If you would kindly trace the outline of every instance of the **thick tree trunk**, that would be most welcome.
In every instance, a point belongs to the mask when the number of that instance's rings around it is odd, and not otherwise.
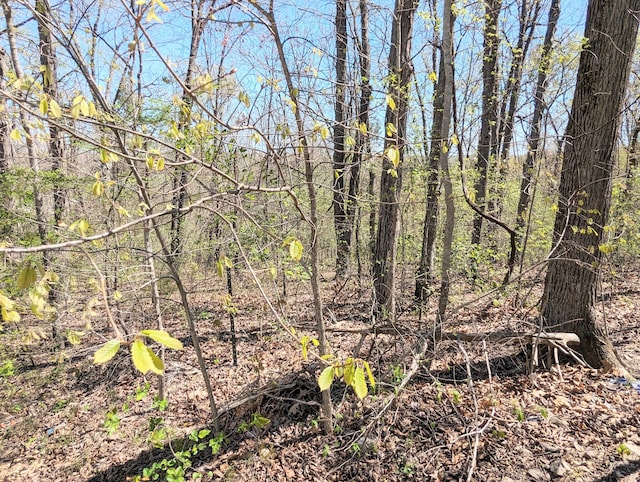
[[[614,164],[613,155],[638,27],[637,13],[640,8],[640,0],[590,0],[584,37],[589,40],[581,55],[576,88],[567,130],[559,192],[558,210],[554,228],[554,248],[551,254],[546,278],[542,310],[544,325],[551,331],[574,331],[581,339],[579,350],[589,365],[598,368],[610,369],[618,365],[617,356],[596,311],[597,280],[602,253],[598,246],[603,242],[610,209],[612,177]]]
[[[389,97],[385,119],[385,154],[383,158],[380,186],[379,220],[377,228],[373,272],[375,296],[375,311],[379,318],[395,318],[395,276],[397,239],[402,181],[403,162],[407,120],[409,87],[412,76],[411,63],[411,43],[414,15],[418,4],[413,0],[396,0],[388,65],[389,69]]]

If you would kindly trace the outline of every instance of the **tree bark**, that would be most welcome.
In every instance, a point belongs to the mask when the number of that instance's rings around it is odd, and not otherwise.
[[[10,197],[6,193],[6,174],[9,168],[9,160],[13,155],[10,137],[11,126],[7,108],[6,98],[0,95],[0,239],[10,235],[13,230],[8,207],[11,201]],[[0,47],[0,91],[4,91],[6,87],[5,75],[8,73],[9,65],[9,59],[5,50]]]
[[[587,363],[596,368],[612,369],[619,364],[614,349],[595,308],[599,268],[603,254],[599,247],[604,240],[611,202],[612,173],[614,166],[613,152],[616,144],[620,120],[638,29],[637,13],[640,8],[640,0],[589,0],[584,38],[589,39],[580,57],[576,88],[566,133],[557,212],[554,229],[555,246],[550,256],[541,311],[544,325],[551,331],[574,331],[580,338],[580,352]]]
[[[36,0],[35,7],[37,13],[36,17],[38,26],[40,55],[40,61],[42,70],[43,92],[50,99],[59,100],[57,76],[57,61],[52,34],[49,27],[53,22],[49,0]],[[65,146],[63,133],[55,123],[49,122],[49,157],[51,161],[51,171],[55,173],[62,172],[65,159]],[[53,192],[53,213],[55,226],[61,225],[65,202],[65,191],[60,186],[60,182],[55,182]]]
[[[442,138],[443,128],[443,120],[445,87],[444,58],[441,52],[439,64],[439,74],[435,89],[433,107],[434,112],[430,138],[430,147],[428,161],[428,172],[425,216],[423,226],[422,246],[420,260],[416,274],[416,279],[414,296],[417,303],[421,305],[425,303],[429,293],[429,285],[431,281],[434,258],[438,219],[438,204],[440,181],[439,171],[440,167],[440,158],[443,144],[448,142],[448,132],[449,126],[446,127],[447,137]],[[424,139],[425,145],[428,140]]]
[[[333,177],[334,181],[333,188],[333,200],[334,222],[336,241],[336,279],[343,279],[348,271],[351,237],[351,230],[348,224],[346,209],[349,201],[345,191],[346,159],[345,139],[346,95],[346,60],[348,43],[347,30],[347,9],[346,0],[336,0],[336,59],[335,64],[336,74],[333,137]]]
[[[417,4],[414,0],[396,0],[395,5],[388,64],[389,68],[388,80],[390,101],[387,106],[385,121],[385,154],[383,158],[380,185],[379,221],[377,226],[373,272],[375,296],[375,312],[379,318],[395,318],[395,278],[397,238],[404,152],[408,106],[408,93],[412,76],[411,61],[411,46],[413,22]]]
[[[448,153],[441,149],[439,158],[441,175],[445,198],[445,220],[441,267],[441,284],[438,305],[438,315],[440,321],[444,321],[449,298],[451,261],[455,218],[455,205],[453,195],[453,189],[449,169],[449,158]],[[443,104],[443,119],[440,137],[448,140],[451,118],[455,111],[453,100],[454,86],[453,43],[453,25],[455,19],[452,10],[452,0],[444,0],[443,37],[442,53],[444,81]],[[462,148],[458,144],[458,149]]]
[[[480,209],[484,210],[487,191],[487,179],[489,172],[490,164],[495,161],[492,151],[497,152],[497,141],[496,137],[498,117],[497,86],[497,63],[499,42],[497,29],[498,19],[501,10],[502,0],[485,0],[485,18],[483,56],[483,67],[482,71],[483,83],[481,126],[478,143],[476,165],[478,173],[478,177],[474,187],[476,195],[475,200]],[[483,221],[482,216],[475,214],[471,239],[472,245],[480,245]],[[473,271],[475,275],[475,267]]]

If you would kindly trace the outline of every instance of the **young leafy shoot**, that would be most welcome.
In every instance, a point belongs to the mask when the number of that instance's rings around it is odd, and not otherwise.
[[[142,341],[141,337],[146,336],[166,347],[172,349],[179,350],[183,349],[182,343],[177,339],[173,337],[163,330],[153,330],[142,330],[130,345],[132,360],[137,370],[144,374],[150,371],[159,375],[162,375],[164,371],[164,365],[161,359]],[[113,358],[118,351],[122,342],[119,340],[115,339],[106,343],[94,353],[94,364],[100,364],[105,363]]]
[[[349,357],[342,363],[337,361],[324,368],[318,379],[318,383],[321,391],[329,389],[335,377],[336,378],[342,378],[346,385],[351,386],[357,397],[361,400],[365,398],[368,393],[367,380],[365,377],[365,371],[371,388],[375,388],[375,380],[368,362],[360,359],[356,359]]]

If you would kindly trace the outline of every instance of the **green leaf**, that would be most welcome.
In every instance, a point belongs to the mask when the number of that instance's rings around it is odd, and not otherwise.
[[[183,346],[181,342],[177,339],[169,335],[166,331],[160,330],[143,330],[141,333],[159,343],[169,348],[177,350],[182,350]]]
[[[318,380],[318,384],[321,391],[329,389],[333,381],[334,375],[334,366],[327,366],[321,373]]]
[[[355,370],[353,387],[355,392],[359,399],[365,398],[368,393],[367,386],[365,380],[364,371],[362,367],[357,367]]]
[[[344,376],[343,374],[345,384],[349,386],[353,385],[354,376],[355,372],[355,366],[353,358],[349,357],[345,362],[344,367]]]
[[[95,352],[94,357],[94,364],[101,364],[106,362],[113,358],[118,351],[121,344],[119,340],[110,340]]]
[[[134,365],[141,373],[145,374],[150,371],[161,375],[164,367],[162,362],[153,351],[148,348],[141,340],[135,340],[131,345],[131,354]]]
[[[22,269],[19,274],[17,280],[17,284],[18,288],[23,289],[27,289],[33,285],[37,278],[37,274],[35,268],[31,264],[27,262]]]

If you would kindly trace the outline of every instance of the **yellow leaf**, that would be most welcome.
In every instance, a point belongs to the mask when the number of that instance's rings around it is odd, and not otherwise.
[[[452,144],[457,146],[459,144],[459,140],[456,134],[453,134],[451,137],[451,142]]]
[[[353,388],[358,398],[362,400],[367,395],[368,391],[365,380],[364,371],[362,367],[356,367],[355,371],[353,383]]]
[[[179,339],[174,338],[165,331],[161,330],[143,330],[141,333],[159,343],[169,348],[176,350],[182,350],[183,346]]]
[[[386,98],[386,102],[389,107],[393,110],[397,109],[396,108],[396,104],[395,101],[391,95],[387,93]]]
[[[370,367],[369,363],[366,361],[364,361],[364,367],[368,376],[370,386],[375,389],[376,382]]]
[[[437,75],[436,73],[432,71],[428,76],[428,79],[432,81],[434,84],[437,80]]]
[[[388,123],[387,122],[385,131],[387,137],[390,137],[397,133],[397,129],[393,123]]]
[[[321,373],[318,379],[318,384],[321,391],[329,389],[333,381],[334,375],[334,366],[327,366]]]
[[[273,282],[274,281],[275,281],[277,277],[277,269],[275,266],[271,266],[273,267],[270,267],[270,274]]]
[[[300,240],[296,239],[289,244],[289,249],[290,255],[292,260],[297,262],[298,260],[299,262],[302,257],[303,250],[303,246]]]
[[[106,362],[113,358],[119,349],[121,343],[117,340],[110,340],[95,352],[94,357],[94,364],[101,364]]]
[[[82,332],[77,331],[73,330],[69,330],[67,333],[67,339],[73,346],[78,345],[81,341],[81,336],[85,334]]]
[[[48,102],[46,97],[42,97],[39,104],[39,109],[42,114],[42,115],[46,115],[48,111],[49,105],[48,107]]]
[[[140,340],[135,340],[131,345],[131,354],[134,365],[141,373],[145,374],[149,371],[158,374],[162,374],[163,370],[163,365],[160,359]]]
[[[256,132],[253,132],[251,135],[251,140],[256,144],[260,143],[262,139],[260,135]]]
[[[131,215],[128,211],[127,209],[122,206],[118,206],[117,209],[118,213],[122,216],[129,218],[131,217]]]
[[[159,23],[162,23],[162,21],[157,15],[155,12],[155,10],[154,6],[152,6],[149,11],[147,16],[146,19],[147,22],[155,21]]]
[[[50,116],[55,119],[60,118],[62,115],[61,109],[58,103],[53,99],[51,99],[49,103],[49,108]]]
[[[22,289],[26,289],[32,286],[35,282],[37,278],[37,274],[35,268],[31,264],[27,262],[22,269],[19,274],[17,280],[17,284],[18,288]]]
[[[22,135],[18,129],[13,129],[10,133],[10,138],[16,141],[21,141],[22,139]]]
[[[350,357],[345,361],[343,378],[345,383],[350,387],[353,383],[355,371],[355,366],[353,358]]]
[[[362,135],[367,136],[368,132],[366,123],[363,122],[358,125],[358,127],[359,129],[362,134]]]
[[[322,140],[326,140],[328,138],[329,134],[329,130],[327,126],[323,125],[320,130],[320,133]]]
[[[104,185],[101,181],[97,181],[93,184],[92,189],[92,194],[98,197],[102,196],[104,193]]]
[[[355,146],[356,142],[355,138],[352,136],[346,136],[344,141],[346,146],[351,147]]]
[[[388,147],[385,151],[385,155],[395,168],[397,168],[399,164],[400,160],[400,154],[397,146],[393,145]]]
[[[85,101],[84,97],[80,103],[80,111],[83,116],[88,117],[89,115],[89,106],[86,100]]]
[[[169,11],[169,7],[168,7],[160,0],[154,0],[154,2],[152,3],[158,4],[165,12]]]

